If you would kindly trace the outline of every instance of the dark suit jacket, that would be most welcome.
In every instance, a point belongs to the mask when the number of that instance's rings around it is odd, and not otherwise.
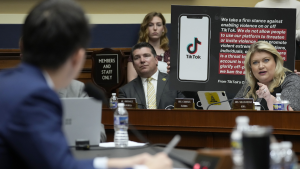
[[[0,158],[0,168],[10,169],[14,168],[47,169],[75,169],[80,168],[89,169],[93,169],[93,160],[78,161],[74,159],[67,144],[67,142],[62,131],[62,106],[58,95],[47,84],[41,70],[38,68],[28,64],[22,64],[15,68],[0,72]]]
[[[167,74],[159,72],[157,85],[156,94],[156,99],[157,109],[165,109],[166,107],[170,105],[174,105],[175,99],[176,98],[185,98],[185,96],[179,91],[174,90],[170,89],[169,84],[169,77]],[[141,109],[146,109],[147,107],[142,81],[140,77],[137,77],[137,78],[133,80],[119,89],[119,98],[135,98],[137,99],[138,107]]]

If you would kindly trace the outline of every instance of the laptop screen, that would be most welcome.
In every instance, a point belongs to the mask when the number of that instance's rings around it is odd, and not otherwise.
[[[100,138],[100,132],[102,112],[102,103],[92,98],[61,98],[64,113],[63,116],[63,130],[67,139],[69,146],[75,146],[75,140],[80,139],[86,139],[90,141],[90,145],[95,145],[99,146]]]

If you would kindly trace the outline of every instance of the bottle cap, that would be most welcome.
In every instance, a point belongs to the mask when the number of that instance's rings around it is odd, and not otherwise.
[[[231,134],[231,139],[235,140],[242,139],[242,133],[240,131],[234,130]]]
[[[249,117],[245,116],[240,116],[236,117],[236,123],[249,123]]]
[[[124,107],[126,105],[123,103],[118,103],[118,107]]]
[[[271,134],[273,129],[272,128],[271,126],[252,126],[246,130],[243,130],[243,137],[252,138],[256,137],[257,138],[265,137],[266,135],[266,137],[270,137]]]
[[[276,93],[276,96],[281,96],[281,93]]]
[[[115,94],[117,93],[112,93],[113,96],[117,95]]]
[[[283,141],[280,143],[282,148],[287,149],[291,149],[292,147],[292,143],[289,141]]]
[[[280,148],[280,144],[276,142],[275,143],[271,143],[270,146],[270,150],[279,150]]]

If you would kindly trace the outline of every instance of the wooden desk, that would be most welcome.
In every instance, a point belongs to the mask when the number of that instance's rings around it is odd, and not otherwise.
[[[209,110],[205,111],[201,110],[129,110],[129,122],[142,132],[145,137],[153,143],[168,143],[175,134],[179,134],[183,137],[181,141],[178,145],[178,147],[189,149],[196,149],[205,147],[212,148],[226,148],[230,147],[230,134],[235,125],[235,118],[242,115],[250,117],[250,125],[273,126],[273,132],[278,141],[292,141],[293,145],[293,150],[297,153],[299,160],[300,154],[300,112],[276,111],[219,111]],[[103,109],[102,122],[105,125],[108,141],[113,141],[114,128],[113,123],[113,111],[109,109]],[[133,134],[129,132],[130,140],[139,141]]]

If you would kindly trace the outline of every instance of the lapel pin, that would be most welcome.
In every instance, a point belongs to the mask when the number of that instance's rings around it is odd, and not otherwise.
[[[161,80],[166,81],[166,78],[164,78]]]

